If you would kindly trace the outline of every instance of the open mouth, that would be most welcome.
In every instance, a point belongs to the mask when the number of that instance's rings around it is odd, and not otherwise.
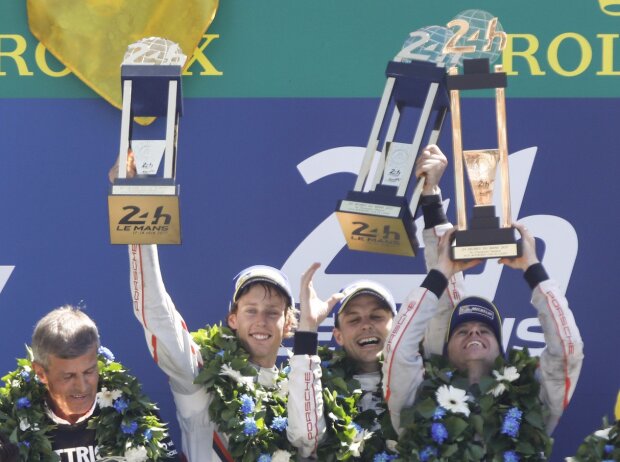
[[[471,341],[466,344],[465,349],[469,349],[470,347],[479,348],[484,348],[484,345],[479,341]]]
[[[267,334],[258,333],[250,334],[250,336],[256,340],[262,341],[267,340],[271,338],[271,335]]]
[[[364,347],[374,345],[378,345],[380,341],[378,337],[372,336],[374,337],[366,337],[361,339],[357,341],[357,344],[362,347]]]

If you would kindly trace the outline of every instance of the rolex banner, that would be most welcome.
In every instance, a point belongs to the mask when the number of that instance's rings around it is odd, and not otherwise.
[[[107,173],[118,158],[121,112],[107,101],[121,101],[120,64],[128,44],[146,37],[161,37],[179,43],[188,59],[180,74],[183,87],[183,116],[179,126],[176,183],[181,185],[182,245],[158,247],[165,285],[190,330],[225,319],[236,273],[253,264],[275,265],[287,274],[297,297],[301,274],[314,262],[322,263],[313,280],[319,296],[325,298],[357,279],[371,279],[388,286],[398,304],[425,278],[423,221],[419,213],[413,217],[419,249],[415,257],[349,250],[335,207],[354,189],[387,79],[385,69],[416,31],[438,25],[470,39],[470,32],[447,24],[465,10],[485,10],[499,19],[507,41],[496,63],[506,75],[506,127],[511,217],[534,233],[543,265],[565,292],[584,340],[586,357],[575,393],[554,434],[553,462],[574,454],[581,440],[599,428],[604,414],[611,418],[620,380],[620,369],[609,356],[620,349],[619,320],[614,283],[617,256],[619,144],[620,104],[620,2],[608,0],[471,1],[279,0],[208,2],[124,1],[37,1],[0,1],[0,315],[7,334],[0,336],[0,376],[13,368],[38,319],[50,309],[68,303],[82,306],[99,325],[102,341],[143,383],[145,392],[159,405],[178,446],[181,439],[167,380],[148,355],[143,332],[134,316],[126,245],[110,245],[107,198],[111,185]],[[531,291],[521,272],[499,265],[491,258],[464,277],[468,293],[493,299],[502,313],[504,348],[526,348],[538,356],[546,344],[536,312],[530,305]],[[494,90],[467,90],[459,97],[464,151],[498,148]],[[457,222],[451,110],[447,112],[437,143],[449,161],[440,183],[443,205],[452,224]],[[165,139],[166,118],[159,116],[149,127],[133,124],[131,141]],[[166,215],[137,206],[142,212],[118,218],[146,226],[164,226]],[[368,241],[393,237],[396,229],[357,224],[351,230]],[[403,113],[401,123],[408,132],[401,142],[411,146],[420,113]],[[502,176],[498,165],[494,191],[486,197],[500,219]],[[333,316],[320,327],[319,341],[332,341]],[[434,42],[422,40],[413,53],[432,56]],[[369,179],[386,170],[376,161],[368,166]],[[467,214],[474,205],[470,184],[465,183]]]

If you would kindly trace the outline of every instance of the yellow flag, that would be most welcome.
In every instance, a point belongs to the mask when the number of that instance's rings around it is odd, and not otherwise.
[[[117,108],[121,108],[122,102],[120,76],[120,66],[128,45],[146,37],[162,37],[177,43],[188,57],[192,55],[207,28],[211,23],[218,8],[218,0],[81,0],[77,1],[57,0],[27,0],[29,26],[35,37],[61,62],[93,90]]]
[[[615,418],[620,421],[620,392],[619,390],[615,407]]]

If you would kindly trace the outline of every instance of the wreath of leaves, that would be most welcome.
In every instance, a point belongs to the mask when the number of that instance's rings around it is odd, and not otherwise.
[[[372,409],[360,411],[360,403],[363,393],[359,382],[353,378],[356,372],[355,363],[350,360],[343,349],[333,350],[326,346],[321,346],[318,353],[322,363],[322,376],[324,412],[326,423],[326,433],[318,449],[318,460],[329,462],[339,460],[385,462],[398,458],[388,447],[388,441],[393,441],[395,446],[397,435],[393,428],[384,402],[380,403],[384,411],[378,413]]]
[[[572,458],[566,459],[578,462],[607,462],[620,460],[620,420],[611,425],[608,422],[607,418],[604,418],[601,429],[586,437],[577,450],[576,455]]]
[[[114,361],[114,357],[108,349],[100,348],[98,356],[99,382],[98,390],[118,391],[114,404],[122,400],[122,405],[99,406],[99,412],[94,414],[88,421],[88,429],[94,429],[100,457],[125,456],[128,450],[141,451],[151,460],[156,461],[166,456],[166,448],[159,443],[166,435],[166,428],[157,415],[157,407],[143,394],[138,380],[129,374],[121,364]],[[17,369],[3,377],[4,387],[0,388],[0,431],[14,444],[18,446],[20,460],[25,461],[57,462],[61,459],[52,449],[49,433],[57,427],[46,415],[46,403],[47,391],[34,372],[32,365],[32,352],[27,346],[27,358],[17,359]]]
[[[498,356],[493,369],[499,374],[503,374],[506,369],[513,366],[520,376],[512,381],[485,376],[477,386],[469,386],[468,379],[449,365],[447,359],[436,355],[425,363],[425,380],[420,385],[414,406],[401,412],[401,420],[404,430],[399,440],[398,448],[404,460],[427,462],[462,462],[482,460],[508,462],[547,461],[551,451],[552,440],[545,432],[543,409],[539,396],[540,386],[535,377],[539,359],[530,356],[528,350],[511,350],[508,361]],[[437,391],[442,385],[467,391],[469,415],[440,408],[437,398]],[[492,393],[499,388],[503,391],[496,396]]]
[[[249,362],[249,355],[229,328],[218,325],[208,326],[192,334],[195,342],[199,345],[204,364],[194,383],[203,385],[212,398],[209,408],[210,416],[221,432],[228,435],[229,451],[234,459],[244,462],[251,462],[275,459],[286,459],[287,454],[291,457],[297,452],[286,438],[286,406],[288,381],[286,368],[279,370],[273,389],[264,387],[256,381],[257,369]]]

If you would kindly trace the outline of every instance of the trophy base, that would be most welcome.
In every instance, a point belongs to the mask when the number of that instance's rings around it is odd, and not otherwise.
[[[394,195],[395,187],[377,185],[377,191],[363,192],[352,191],[348,193],[347,199],[339,201],[336,213],[345,237],[349,249],[368,252],[407,256],[415,256],[419,248],[414,221],[405,198]]]
[[[501,228],[499,225],[499,219],[495,215],[495,207],[491,205],[487,206],[474,206],[470,229],[455,232],[454,244],[451,248],[451,255],[453,260],[485,259],[507,257],[516,257],[521,255],[521,248],[520,243],[515,240],[513,228]]]
[[[112,193],[108,197],[110,237],[111,244],[181,244],[178,185],[162,184],[142,184],[130,185],[123,181],[118,184],[118,179],[112,187]],[[150,195],[144,195],[147,190]]]
[[[516,257],[521,255],[521,243],[516,241],[514,237],[514,232],[512,228],[499,228],[497,229],[475,229],[455,232],[455,238],[453,247],[451,247],[451,256],[453,260],[486,259],[508,257]]]

